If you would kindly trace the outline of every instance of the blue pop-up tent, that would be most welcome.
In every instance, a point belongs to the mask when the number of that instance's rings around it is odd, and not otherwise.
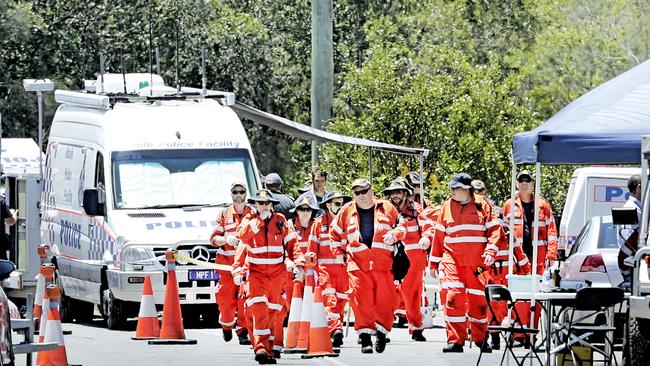
[[[530,131],[515,134],[513,141],[513,156],[515,164],[605,164],[640,163],[641,135],[650,135],[650,60],[649,60],[604,83],[573,101],[540,126]]]
[[[514,212],[516,168],[521,164],[535,164],[535,212],[534,223],[539,221],[539,198],[541,175],[541,165],[564,164],[616,164],[641,162],[641,143],[642,135],[650,135],[650,59],[586,93],[565,107],[540,126],[530,131],[516,134],[513,139],[512,159],[511,212]],[[510,238],[509,263],[513,263],[514,227],[514,216],[510,216]],[[531,277],[531,307],[535,302],[535,286],[538,275],[534,273]],[[537,266],[537,246],[533,246],[533,269]],[[533,242],[538,242],[538,231],[534,229]],[[512,274],[512,264],[508,272]],[[531,312],[531,324],[534,319]]]

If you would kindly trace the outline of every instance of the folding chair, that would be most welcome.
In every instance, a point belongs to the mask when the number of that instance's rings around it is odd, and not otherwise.
[[[614,347],[613,340],[615,327],[606,325],[586,324],[578,323],[583,319],[600,314],[607,316],[608,309],[624,301],[624,290],[620,288],[608,288],[586,287],[581,289],[576,293],[575,304],[572,309],[570,319],[566,331],[566,340],[564,344],[554,350],[554,353],[566,349],[570,350],[574,365],[582,365],[582,360],[577,357],[572,345],[579,344],[588,347],[592,350],[600,354],[604,357],[603,364],[611,365],[612,359],[617,366],[618,364],[614,354]],[[602,335],[605,341],[605,344],[590,343],[587,338],[592,335]],[[590,312],[589,316],[582,316],[576,321],[574,317],[577,312]],[[609,348],[609,353],[604,352],[607,345]],[[611,331],[612,339],[606,337]]]
[[[498,332],[503,336],[506,341],[505,347],[510,353],[518,366],[523,366],[528,357],[528,355],[532,353],[542,366],[544,364],[539,357],[534,346],[530,346],[530,351],[525,355],[518,357],[514,351],[514,342],[515,334],[526,334],[526,342],[530,342],[530,335],[535,335],[539,333],[539,329],[524,327],[520,317],[515,307],[516,301],[513,301],[511,294],[507,287],[500,285],[487,285],[485,289],[485,295],[489,311],[492,315],[492,322],[487,326],[488,332]],[[515,315],[510,325],[504,326],[496,322],[496,315],[492,306],[492,302],[507,301],[507,309]],[[500,364],[502,365],[508,352],[504,351]],[[477,362],[477,366],[480,364],[482,353],[481,351]]]

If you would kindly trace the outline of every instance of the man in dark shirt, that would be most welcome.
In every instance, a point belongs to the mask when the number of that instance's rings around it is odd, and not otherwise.
[[[279,174],[275,173],[269,173],[264,180],[265,186],[271,193],[272,198],[278,202],[273,208],[275,212],[283,214],[289,221],[293,218],[293,214],[291,210],[294,206],[294,200],[290,195],[284,194],[282,190],[283,186],[283,181]]]
[[[7,253],[10,248],[10,240],[8,234],[6,234],[6,226],[14,225],[17,221],[16,212],[10,209],[7,203],[4,195],[0,197],[0,214],[1,218],[0,223],[0,259],[8,259],[8,255]]]
[[[522,202],[522,207],[524,212],[523,233],[523,249],[524,253],[529,257],[527,258],[532,258],[533,254],[532,237],[532,224],[534,220],[534,208],[535,204],[532,199],[532,195],[529,196],[530,201],[526,202],[525,203],[523,195],[520,195]]]

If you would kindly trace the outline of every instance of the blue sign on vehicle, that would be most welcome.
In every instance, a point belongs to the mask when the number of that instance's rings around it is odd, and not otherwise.
[[[190,269],[188,273],[188,279],[191,281],[219,281],[219,273],[215,270],[211,270],[207,269],[203,270],[194,269]]]

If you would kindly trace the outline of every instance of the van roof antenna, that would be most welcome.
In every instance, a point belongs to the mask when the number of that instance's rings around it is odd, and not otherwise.
[[[203,96],[207,96],[207,87],[206,68],[205,49],[206,48],[202,48],[201,50],[202,64],[202,90]]]
[[[123,48],[121,48],[121,54],[120,52],[121,60],[121,68],[123,79],[124,92],[125,96],[127,94],[126,75],[124,67],[124,61]]]
[[[149,64],[150,84],[149,82],[150,90],[150,96],[153,96],[153,71],[152,48],[152,10],[151,12],[152,2],[148,0],[148,4],[149,30],[149,38],[148,42],[149,54]]]
[[[99,56],[100,66],[100,82],[101,86],[100,91],[101,94],[104,94],[104,80],[105,66],[105,62],[106,58],[104,54],[100,52]]]
[[[161,75],[160,70],[160,58],[159,47],[156,47],[155,49],[156,67],[156,71],[158,75]]]

